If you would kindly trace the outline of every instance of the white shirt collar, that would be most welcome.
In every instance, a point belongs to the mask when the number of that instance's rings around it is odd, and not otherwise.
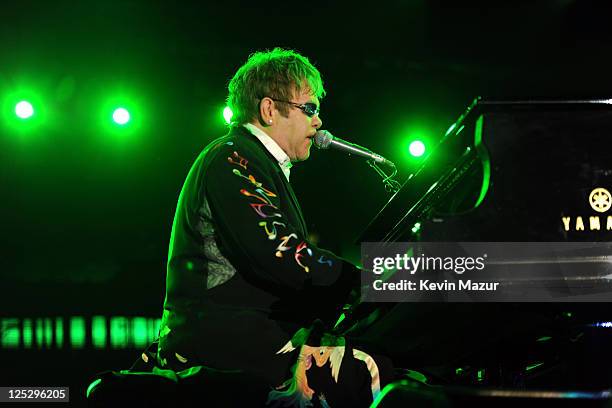
[[[288,182],[292,165],[291,161],[289,157],[275,141],[267,134],[262,130],[250,123],[243,124],[243,126],[259,139],[266,148],[274,157],[277,161]]]

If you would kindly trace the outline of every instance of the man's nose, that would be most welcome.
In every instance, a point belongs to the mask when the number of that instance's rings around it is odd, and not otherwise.
[[[316,127],[314,128],[319,129],[322,125],[322,121],[318,114],[313,117],[313,127]]]

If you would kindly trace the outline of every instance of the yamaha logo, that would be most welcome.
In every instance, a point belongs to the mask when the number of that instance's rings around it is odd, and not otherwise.
[[[561,217],[563,227],[565,231],[583,231],[587,230],[594,231],[598,231],[603,230],[612,231],[612,215],[608,215],[607,217],[600,216],[595,214],[596,215],[571,217],[572,216],[565,216]],[[594,189],[593,189],[589,195],[588,200],[591,208],[598,213],[604,213],[612,207],[612,196],[608,190],[604,188],[599,187]]]
[[[596,211],[602,213],[607,211],[611,208],[612,204],[612,196],[609,191],[604,188],[596,188],[589,194],[589,202],[592,208]]]

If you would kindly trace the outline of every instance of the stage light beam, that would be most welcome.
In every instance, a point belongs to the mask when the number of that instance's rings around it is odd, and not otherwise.
[[[416,141],[411,142],[409,146],[409,150],[410,154],[414,157],[421,157],[425,152],[425,146],[423,142],[419,140],[414,140]]]
[[[82,349],[85,347],[86,337],[86,323],[84,317],[71,317],[70,324],[70,336],[72,348],[77,349]],[[38,335],[38,329],[37,332]]]
[[[112,115],[113,121],[117,124],[122,126],[126,124],[130,121],[130,114],[128,110],[124,108],[120,107],[120,108],[115,109]]]
[[[15,114],[21,119],[27,119],[33,116],[34,114],[34,110],[32,104],[29,102],[24,100],[17,103],[15,107]]]
[[[233,113],[230,107],[226,106],[223,111],[223,116],[227,124],[230,124],[233,116]]]
[[[104,349],[107,341],[106,318],[104,316],[93,316],[91,324],[91,339],[93,348]]]

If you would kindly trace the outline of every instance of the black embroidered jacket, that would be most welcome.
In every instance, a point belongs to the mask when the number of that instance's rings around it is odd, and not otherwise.
[[[201,364],[216,368],[252,370],[274,382],[285,378],[290,357],[275,355],[299,327],[309,325],[316,317],[331,323],[337,316],[349,293],[359,282],[359,270],[332,253],[319,248],[308,241],[306,224],[294,192],[275,159],[255,136],[243,127],[237,127],[205,148],[192,167],[181,192],[174,221],[168,261],[166,296],[160,334],[160,352],[158,357],[162,365],[177,368]]]

